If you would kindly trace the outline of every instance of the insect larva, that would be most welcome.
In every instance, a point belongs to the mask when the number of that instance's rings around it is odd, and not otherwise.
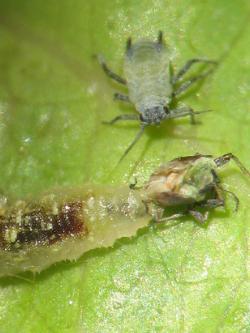
[[[140,192],[130,190],[126,187],[116,189],[100,187],[91,188],[86,187],[77,192],[64,196],[56,194],[47,195],[34,202],[19,202],[12,207],[6,207],[1,210],[0,221],[0,276],[13,275],[25,271],[40,272],[54,263],[63,260],[75,260],[88,250],[100,247],[111,246],[117,238],[129,237],[135,234],[138,229],[148,224],[148,220],[145,206],[142,201]]]
[[[99,61],[103,69],[107,75],[116,81],[121,84],[127,85],[128,91],[128,97],[119,93],[115,93],[115,99],[132,103],[135,107],[137,114],[123,114],[106,123],[111,124],[124,120],[136,120],[140,121],[141,127],[135,138],[126,150],[120,160],[122,160],[141,136],[146,126],[151,125],[158,125],[163,121],[167,119],[178,118],[186,116],[190,116],[192,123],[195,123],[194,116],[203,112],[195,112],[188,106],[174,108],[170,105],[174,98],[184,92],[197,81],[202,79],[211,73],[213,68],[191,78],[184,82],[182,82],[183,77],[194,64],[201,63],[216,65],[217,61],[205,59],[197,58],[189,60],[174,76],[171,65],[171,58],[169,50],[164,44],[162,32],[160,31],[156,42],[144,40],[132,44],[130,37],[127,42],[124,64],[124,69],[125,79],[111,71],[106,64],[101,56],[99,56]]]

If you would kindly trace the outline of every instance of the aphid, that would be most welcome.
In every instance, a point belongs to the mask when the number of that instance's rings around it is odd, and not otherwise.
[[[111,78],[121,84],[127,85],[128,91],[128,96],[118,93],[114,95],[114,99],[132,103],[135,107],[137,114],[123,114],[106,123],[111,124],[124,120],[136,120],[140,121],[141,128],[132,142],[121,157],[120,161],[124,158],[141,136],[146,126],[151,125],[159,125],[163,120],[190,116],[192,124],[196,122],[194,116],[207,111],[195,112],[189,106],[184,106],[175,108],[171,105],[174,98],[185,91],[196,82],[204,78],[212,72],[213,68],[191,78],[182,83],[182,78],[195,63],[202,63],[214,65],[218,63],[212,60],[197,58],[189,60],[174,76],[172,70],[170,53],[163,40],[163,33],[160,31],[156,42],[144,40],[132,44],[131,38],[128,38],[125,56],[124,69],[125,79],[111,71],[104,61],[102,56],[99,56],[99,61],[105,73]]]
[[[165,221],[184,216],[188,214],[194,217],[195,220],[202,223],[206,221],[208,217],[209,210],[220,206],[224,207],[225,203],[223,194],[226,192],[232,195],[236,203],[236,211],[240,202],[235,194],[224,189],[220,183],[220,179],[217,173],[217,169],[221,167],[233,159],[239,167],[243,173],[250,177],[250,173],[242,164],[236,156],[231,153],[229,153],[214,159],[211,155],[204,155],[198,154],[191,156],[179,157],[162,166],[153,173],[145,186],[146,197],[145,201],[150,212],[151,203],[155,209],[155,203],[159,208],[156,212],[155,221]],[[179,207],[179,212],[169,217],[164,218],[163,215],[165,208],[174,206]],[[199,210],[200,207],[205,209],[204,216]]]

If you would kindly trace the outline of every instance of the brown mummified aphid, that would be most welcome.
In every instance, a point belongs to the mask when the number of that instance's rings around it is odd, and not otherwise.
[[[179,157],[162,166],[153,173],[150,178],[145,187],[146,193],[146,197],[145,201],[150,215],[155,214],[154,219],[159,222],[166,221],[184,216],[188,214],[192,216],[197,221],[201,223],[207,221],[209,210],[225,205],[224,193],[226,192],[233,196],[236,203],[236,211],[240,202],[236,195],[232,192],[225,190],[220,183],[220,179],[217,173],[217,169],[224,165],[233,159],[239,167],[243,173],[250,177],[250,173],[242,164],[236,156],[231,153],[228,153],[214,159],[211,155],[204,155],[198,154],[191,156]],[[176,206],[180,211],[168,217],[163,217],[164,210],[168,207]],[[204,214],[201,213],[200,208],[205,210]]]
[[[148,224],[148,218],[144,219],[147,213],[139,192],[129,190],[128,186],[119,188],[109,188],[101,187],[85,187],[78,191],[67,195],[52,194],[46,195],[34,202],[20,201],[12,207],[3,207],[0,212],[0,276],[15,275],[24,271],[40,272],[54,263],[63,260],[76,260],[85,252],[94,248],[111,246],[117,238],[134,236],[137,230]]]

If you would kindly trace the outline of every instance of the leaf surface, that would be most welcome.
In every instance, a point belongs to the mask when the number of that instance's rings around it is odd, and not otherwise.
[[[232,151],[250,168],[249,150],[250,132],[250,61],[249,46],[250,42],[249,5],[248,0],[220,1],[211,0],[203,2],[196,0],[118,1],[40,1],[25,1],[9,0],[0,3],[0,150],[1,191],[12,199],[35,195],[50,188],[73,186],[83,183],[128,184],[135,175],[142,183],[159,164],[172,158],[198,152],[217,156]],[[202,227],[187,217],[185,222],[174,226],[149,227],[139,232],[136,238],[118,240],[113,248],[95,250],[85,254],[77,263],[61,263],[49,269],[27,282],[20,279],[8,278],[0,280],[0,332],[7,332],[238,332],[250,332],[249,237],[249,181],[232,165],[220,173],[226,188],[239,196],[240,208],[237,214],[233,212],[233,202],[228,196],[226,212],[212,213],[208,226]],[[121,75],[125,42],[130,35],[135,40],[143,37],[156,38],[158,30],[162,30],[167,43],[172,51],[174,67],[179,69],[189,58],[198,57],[220,59],[220,63],[213,75],[183,97],[180,102],[190,105],[196,110],[214,110],[199,117],[202,123],[193,127],[187,119],[169,121],[158,128],[150,128],[121,164],[116,166],[120,157],[135,135],[139,124],[125,124],[109,127],[100,123],[124,112],[133,112],[133,107],[114,102],[111,94],[122,89],[106,77],[92,55],[102,53],[110,66]]]

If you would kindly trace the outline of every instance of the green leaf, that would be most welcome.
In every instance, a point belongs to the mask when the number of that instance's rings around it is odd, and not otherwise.
[[[118,0],[114,1],[66,1],[28,1],[8,0],[0,3],[0,124],[1,148],[0,165],[2,193],[11,198],[32,197],[48,188],[73,186],[83,183],[128,184],[134,174],[142,183],[159,164],[178,156],[197,153],[211,153],[216,156],[233,151],[250,169],[249,148],[250,103],[249,18],[249,2],[245,0],[225,1],[171,0],[145,1]],[[238,214],[233,212],[233,203],[229,196],[227,201],[228,211],[212,213],[208,226],[202,227],[187,217],[185,223],[172,226],[150,227],[140,232],[136,238],[118,240],[113,248],[95,250],[85,254],[77,263],[61,263],[36,276],[29,282],[12,278],[0,279],[0,332],[207,332],[250,332],[249,255],[249,182],[232,163],[221,175],[226,188],[236,193],[241,201]],[[143,37],[156,38],[158,30],[162,30],[173,55],[175,68],[179,68],[190,58],[198,56],[221,60],[217,71],[180,100],[198,110],[214,110],[199,117],[202,124],[193,127],[187,119],[169,121],[157,128],[150,128],[121,164],[116,164],[138,129],[138,124],[123,124],[111,127],[102,125],[100,121],[110,119],[120,113],[133,111],[132,107],[113,101],[112,94],[121,88],[106,77],[92,55],[100,52],[116,72],[121,73],[125,42],[130,35],[135,40]]]

